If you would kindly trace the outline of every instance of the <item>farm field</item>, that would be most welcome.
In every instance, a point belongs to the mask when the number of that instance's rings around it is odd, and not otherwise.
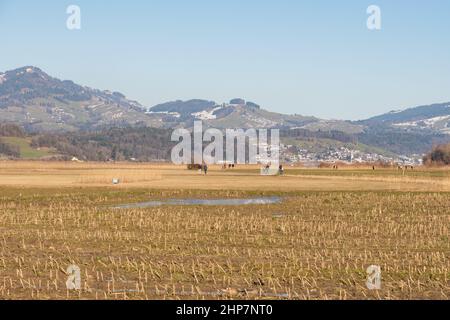
[[[344,169],[340,170],[287,168],[285,176],[261,177],[258,167],[242,167],[225,171],[215,166],[207,176],[176,166],[121,163],[116,164],[23,162],[0,162],[0,299],[375,299],[450,299],[450,174],[448,169],[417,169],[403,173],[392,169]],[[166,206],[146,208],[116,209],[119,205],[166,199],[242,199],[274,196],[282,198],[282,203],[240,206]],[[382,286],[380,290],[368,290],[366,286],[366,269],[372,265],[380,266],[382,271]],[[81,291],[67,291],[67,268],[72,265],[80,267]],[[112,179],[119,179],[119,185],[112,185]]]
[[[19,147],[20,153],[20,157],[23,159],[29,159],[29,160],[42,158],[47,156],[51,156],[52,152],[48,148],[36,149],[31,147],[31,139],[27,138],[9,137],[1,137],[0,140],[11,145]]]

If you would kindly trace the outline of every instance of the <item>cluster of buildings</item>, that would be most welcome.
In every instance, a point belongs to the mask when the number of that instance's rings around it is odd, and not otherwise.
[[[401,165],[421,165],[423,160],[421,155],[391,157],[371,152],[366,152],[359,150],[351,149],[347,147],[329,147],[319,151],[312,151],[295,146],[289,145],[282,145],[281,150],[281,156],[284,161],[290,163],[306,163],[319,162],[332,163],[341,162],[351,164],[380,162],[388,164]]]

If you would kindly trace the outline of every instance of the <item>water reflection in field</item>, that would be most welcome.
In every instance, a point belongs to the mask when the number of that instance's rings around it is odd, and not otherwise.
[[[263,198],[239,199],[214,199],[210,200],[198,199],[172,199],[164,201],[152,201],[140,203],[119,205],[114,208],[118,209],[126,209],[143,208],[147,208],[165,206],[231,206],[254,205],[261,205],[276,204],[281,203],[281,197],[265,197]]]

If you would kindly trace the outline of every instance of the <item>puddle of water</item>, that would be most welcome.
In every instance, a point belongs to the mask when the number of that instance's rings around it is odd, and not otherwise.
[[[193,199],[174,199],[163,201],[153,201],[140,203],[119,205],[113,208],[117,209],[125,209],[144,208],[148,208],[166,206],[231,206],[254,205],[259,205],[276,204],[281,203],[282,199],[278,197],[267,197],[263,198],[243,199],[215,199],[211,200]]]

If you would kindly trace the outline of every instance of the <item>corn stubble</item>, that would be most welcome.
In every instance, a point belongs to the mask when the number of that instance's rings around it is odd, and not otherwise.
[[[76,192],[49,190],[19,190],[0,197],[0,299],[331,299],[448,299],[450,295],[450,198],[448,193],[326,192],[286,193],[283,204],[239,207],[167,207],[125,210],[111,209],[112,204],[123,203],[139,193],[136,199],[144,196],[147,191],[116,192],[85,188]],[[370,291],[366,288],[366,270],[369,265],[379,265],[382,269],[382,290]],[[81,290],[66,290],[68,265],[78,265],[81,270]],[[178,197],[213,197],[213,193],[181,191],[155,191],[150,196]],[[251,195],[245,191],[221,192],[223,196],[245,197]]]

